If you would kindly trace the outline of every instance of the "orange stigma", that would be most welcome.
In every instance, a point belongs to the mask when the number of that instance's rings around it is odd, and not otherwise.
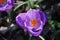
[[[0,0],[1,5],[2,4],[5,4],[5,0]]]
[[[37,24],[37,20],[35,19],[30,21],[33,27],[34,26]]]

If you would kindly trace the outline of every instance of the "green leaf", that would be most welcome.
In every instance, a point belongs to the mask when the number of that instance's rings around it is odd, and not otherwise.
[[[39,8],[39,5],[35,5],[33,6]]]
[[[58,28],[60,28],[60,23],[57,23]]]
[[[28,0],[28,6],[29,8],[33,8],[34,2],[34,0]]]
[[[37,3],[35,4],[39,4],[43,1],[45,0],[37,0]]]
[[[27,1],[34,2],[38,0],[36,0],[29,0]]]
[[[27,2],[21,2],[14,8],[14,12],[16,10],[23,5],[29,3]]]
[[[53,23],[51,26],[51,32],[55,32],[55,25]]]
[[[54,20],[50,20],[49,18],[48,22],[51,27],[50,28],[51,32],[55,32],[55,21]]]

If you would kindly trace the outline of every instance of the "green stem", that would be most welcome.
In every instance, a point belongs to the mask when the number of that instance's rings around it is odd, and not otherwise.
[[[29,40],[31,40],[32,35],[30,35]]]
[[[39,38],[42,38],[40,39],[45,40],[40,34]]]
[[[11,22],[11,15],[9,11],[7,11],[9,18],[9,22]]]

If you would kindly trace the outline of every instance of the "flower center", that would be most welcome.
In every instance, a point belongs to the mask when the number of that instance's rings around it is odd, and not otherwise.
[[[6,4],[6,0],[0,0],[0,7],[4,6]]]
[[[31,25],[34,26],[37,24],[37,20],[35,19],[31,20],[30,21]]]

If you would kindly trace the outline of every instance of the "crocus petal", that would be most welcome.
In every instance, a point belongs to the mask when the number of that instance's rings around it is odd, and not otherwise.
[[[36,19],[36,18],[40,20],[40,18],[39,11],[34,9],[29,9],[31,10],[27,11],[27,15],[28,15],[30,19]]]
[[[38,32],[31,31],[33,30],[31,29],[30,31],[28,28],[28,32],[32,35],[35,36],[39,36],[41,34],[42,30],[41,28]]]
[[[36,31],[38,32],[33,31],[33,27],[27,27],[28,32],[32,35],[35,36],[37,36],[41,34],[43,27],[42,27],[38,30]]]
[[[13,0],[7,0],[7,2],[5,6],[1,7],[0,6],[0,11],[5,11],[11,9],[13,6]]]
[[[26,14],[24,13],[21,14],[21,13],[16,17],[16,21],[20,27],[21,26],[24,30],[25,28],[25,24],[24,23],[26,19]]]
[[[44,25],[42,21],[40,21],[41,23],[40,27],[39,27],[35,30],[41,30],[39,29],[43,28]]]
[[[46,16],[44,12],[40,11],[40,14],[42,22],[45,24],[46,22],[47,17]]]

